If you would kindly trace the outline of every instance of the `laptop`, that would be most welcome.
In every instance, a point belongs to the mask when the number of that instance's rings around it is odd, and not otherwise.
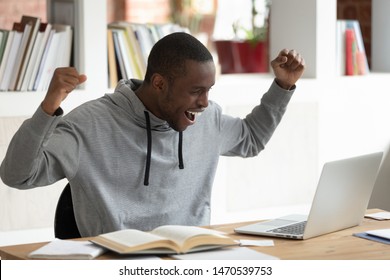
[[[369,154],[325,163],[321,174],[308,216],[302,215],[290,215],[267,221],[255,223],[240,227],[234,229],[238,233],[286,238],[299,239],[306,239],[352,227],[360,224],[365,214],[382,158],[383,152]]]
[[[381,165],[380,169],[379,169],[378,173],[371,197],[367,208],[371,209],[375,208],[383,210],[390,211],[390,146],[389,144],[385,151]]]

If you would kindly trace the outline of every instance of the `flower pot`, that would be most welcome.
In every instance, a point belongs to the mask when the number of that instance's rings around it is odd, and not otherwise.
[[[235,60],[233,56],[232,41],[228,40],[218,40],[214,41],[215,48],[217,52],[219,61],[221,68],[221,73],[224,74],[233,73],[237,73],[237,69],[235,67]]]
[[[233,42],[233,51],[237,53],[234,55],[237,59],[236,64],[238,64],[240,69],[241,73],[264,73],[269,71],[268,42],[257,42],[243,41],[241,42]]]
[[[269,62],[268,51],[268,42],[259,42],[255,43],[247,41],[238,41],[222,40],[214,41],[215,46],[218,56],[222,74],[235,73],[265,73],[269,71],[269,67],[268,66]]]

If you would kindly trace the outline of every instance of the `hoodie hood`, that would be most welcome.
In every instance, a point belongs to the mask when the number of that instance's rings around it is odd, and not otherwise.
[[[108,94],[107,97],[111,99],[112,102],[124,110],[140,127],[147,128],[145,117],[145,111],[147,111],[149,115],[150,119],[150,126],[151,130],[158,131],[168,131],[172,129],[166,121],[161,119],[157,117],[152,113],[146,109],[144,105],[135,93],[135,90],[139,88],[143,82],[143,81],[135,79],[131,79],[127,80],[123,80],[119,81],[115,90],[114,94]]]
[[[141,127],[146,129],[147,149],[144,182],[145,187],[149,185],[149,179],[151,166],[152,144],[152,131],[160,131],[160,132],[173,130],[172,129],[167,122],[157,117],[147,110],[144,105],[135,93],[135,90],[140,87],[143,81],[134,79],[130,79],[128,80],[123,80],[119,81],[114,93],[106,95],[111,101],[125,111],[127,115],[135,121],[135,123]],[[182,146],[183,146],[183,132],[179,132],[178,151],[178,160],[180,169],[184,169]]]

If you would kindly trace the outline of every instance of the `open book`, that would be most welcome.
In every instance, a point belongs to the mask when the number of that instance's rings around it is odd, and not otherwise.
[[[238,242],[218,231],[192,226],[167,225],[161,226],[149,232],[131,229],[121,230],[104,234],[91,238],[90,241],[96,244],[121,254],[162,254],[183,253],[213,249],[225,246],[240,244]]]

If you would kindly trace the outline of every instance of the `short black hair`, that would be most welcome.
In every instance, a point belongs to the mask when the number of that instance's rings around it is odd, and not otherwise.
[[[185,75],[185,64],[186,60],[193,60],[199,62],[204,62],[213,61],[213,57],[207,48],[197,39],[188,33],[182,32],[176,32],[165,36],[156,43],[151,50],[148,59],[147,68],[145,76],[145,82],[150,84],[153,73],[157,73],[167,78],[171,81],[176,77],[180,75]]]

